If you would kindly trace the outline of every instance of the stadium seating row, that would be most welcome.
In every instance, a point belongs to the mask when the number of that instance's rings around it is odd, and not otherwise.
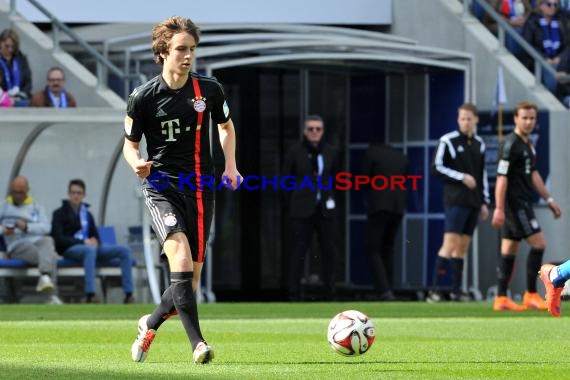
[[[32,277],[37,278],[39,274],[37,267],[29,267],[24,260],[0,258],[0,279],[6,279],[7,285],[7,302],[16,302],[18,290],[14,283],[14,279],[19,278]],[[100,264],[96,270],[96,276],[100,279],[104,302],[107,300],[108,278],[121,278],[120,263],[117,259]],[[77,262],[61,258],[58,262],[58,277],[84,277],[84,270],[82,265]],[[98,228],[101,240],[101,244],[117,244],[117,241],[114,227],[110,226],[99,226]],[[3,242],[0,238],[0,251],[3,251]],[[134,259],[133,266],[136,266]]]

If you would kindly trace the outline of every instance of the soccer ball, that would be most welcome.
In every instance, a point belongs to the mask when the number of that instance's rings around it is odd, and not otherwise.
[[[373,324],[369,317],[359,311],[353,310],[347,310],[336,315],[330,322],[328,328],[327,338],[333,350],[338,353],[345,356],[356,356],[361,355],[368,351],[375,339],[375,329]]]

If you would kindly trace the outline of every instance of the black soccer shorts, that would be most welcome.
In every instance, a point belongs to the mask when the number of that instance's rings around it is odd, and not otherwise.
[[[213,194],[200,191],[198,192],[180,192],[169,190],[160,191],[144,186],[143,191],[145,198],[145,202],[149,210],[152,220],[153,229],[159,239],[162,247],[168,236],[176,232],[184,232],[187,237],[191,251],[193,261],[200,263],[204,261],[206,247],[209,235],[214,209],[214,199]]]
[[[532,205],[522,205],[517,208],[513,209],[507,206],[505,212],[505,223],[502,229],[502,237],[511,240],[519,241],[528,237],[541,231],[541,228],[533,210]]]

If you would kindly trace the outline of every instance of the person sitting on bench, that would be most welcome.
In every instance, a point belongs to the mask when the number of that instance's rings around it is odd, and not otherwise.
[[[39,293],[45,293],[48,297],[48,303],[57,304],[63,304],[56,293],[55,285],[57,276],[57,264],[58,256],[55,250],[53,239],[48,235],[50,231],[50,225],[46,215],[44,209],[35,202],[32,197],[28,195],[29,185],[27,178],[23,176],[16,176],[10,184],[10,194],[5,201],[0,204],[0,234],[4,239],[7,249],[7,258],[12,259],[20,259],[31,265],[37,265],[40,273],[36,289]]]
[[[83,202],[86,195],[86,187],[84,181],[80,179],[74,179],[69,182],[68,189],[68,199],[63,201],[62,206],[53,212],[52,225],[52,235],[55,241],[57,252],[67,259],[82,262],[85,270],[85,290],[87,303],[100,303],[95,293],[96,262],[107,262],[113,259],[119,259],[122,277],[122,286],[125,293],[124,303],[134,303],[132,272],[132,255],[129,247],[120,245],[102,245],[94,219],[89,209],[89,204]]]

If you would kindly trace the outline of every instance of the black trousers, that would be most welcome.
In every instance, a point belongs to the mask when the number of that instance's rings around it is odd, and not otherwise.
[[[403,215],[386,211],[381,211],[368,215],[366,231],[366,249],[370,262],[376,288],[381,293],[385,292],[392,289],[393,283],[394,242],[402,222]]]
[[[335,296],[335,285],[336,243],[335,239],[337,235],[335,225],[335,218],[331,216],[324,217],[318,207],[312,217],[302,219],[290,218],[290,228],[292,241],[290,243],[291,249],[289,257],[289,295],[291,299],[297,299],[301,298],[301,291],[300,280],[304,270],[307,252],[311,246],[313,234],[316,231],[320,250],[321,275],[324,285],[324,296],[331,298]]]

